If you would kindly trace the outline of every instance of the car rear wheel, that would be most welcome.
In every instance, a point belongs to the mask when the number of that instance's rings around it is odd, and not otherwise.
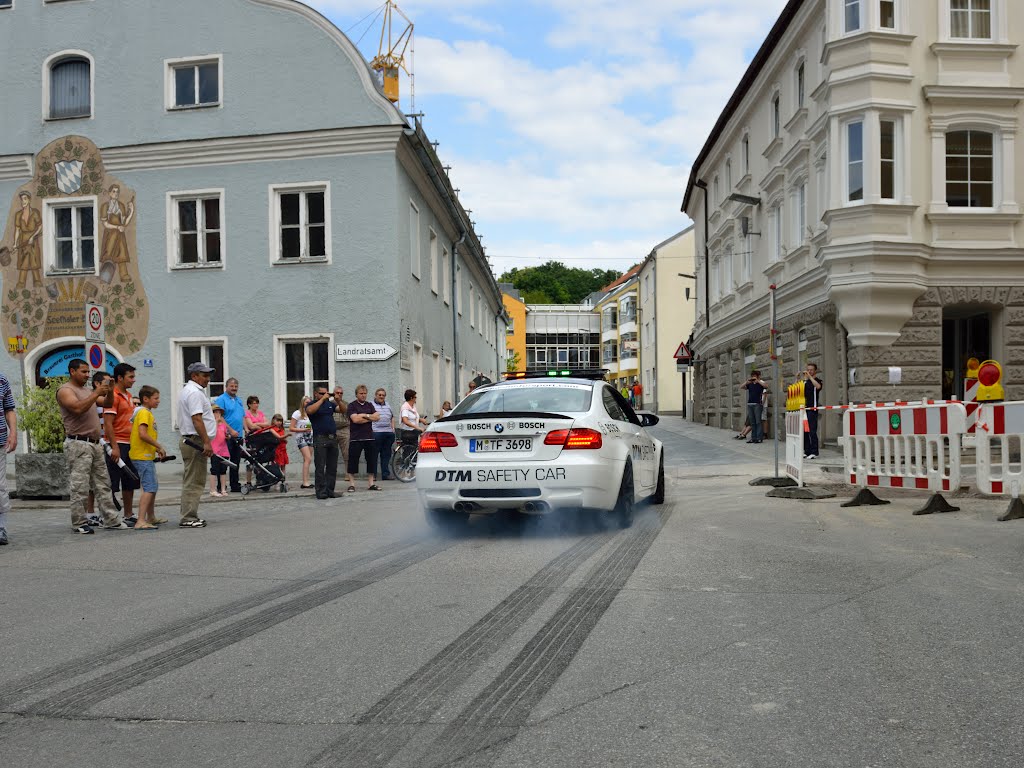
[[[451,535],[456,534],[464,530],[468,522],[469,517],[469,513],[457,511],[453,509],[428,508],[426,511],[426,517],[431,526],[443,533]]]
[[[664,462],[663,454],[659,463],[659,465],[657,484],[655,492],[651,497],[651,503],[657,505],[663,504],[665,499],[665,485]]]
[[[627,462],[625,466],[618,496],[614,510],[614,517],[619,527],[624,529],[630,527],[633,523],[634,490],[633,481],[633,472],[631,463]]]

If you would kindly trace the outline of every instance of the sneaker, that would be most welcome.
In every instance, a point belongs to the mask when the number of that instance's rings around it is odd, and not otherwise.
[[[816,459],[818,455],[814,454],[809,454],[804,457],[807,459]]]
[[[93,528],[86,524],[81,526],[73,527],[73,532],[84,535],[93,534],[94,532]]]
[[[92,515],[87,518],[87,524],[93,527],[102,527],[102,521],[99,515]]]
[[[127,527],[134,527],[137,523],[138,519],[134,516],[129,517],[124,517],[123,521]]]
[[[115,525],[110,525],[104,526],[104,530],[128,530],[134,527],[127,524],[123,521]],[[89,532],[92,533],[91,529]]]

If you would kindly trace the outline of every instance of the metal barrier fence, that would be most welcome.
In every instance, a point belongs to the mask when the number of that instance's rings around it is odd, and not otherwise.
[[[806,410],[802,408],[797,411],[790,411],[785,414],[786,440],[785,447],[786,475],[797,482],[798,487],[804,487],[803,471],[804,453],[804,436],[806,420]]]
[[[975,439],[977,468],[976,482],[979,491],[985,495],[1010,497],[1010,506],[1000,520],[1018,519],[1024,516],[1024,506],[1020,498],[1024,483],[1024,468],[1022,468],[1021,449],[1024,444],[1024,402],[986,403],[980,407]]]

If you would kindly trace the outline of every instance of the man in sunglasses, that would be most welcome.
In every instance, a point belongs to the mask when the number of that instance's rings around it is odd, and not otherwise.
[[[331,393],[326,386],[317,386],[312,402],[307,404],[306,413],[311,423],[313,440],[315,476],[315,493],[317,499],[333,498],[336,479],[339,452],[334,415],[336,405]]]

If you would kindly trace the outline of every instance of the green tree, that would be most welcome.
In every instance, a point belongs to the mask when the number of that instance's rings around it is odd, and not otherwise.
[[[62,417],[56,398],[56,390],[68,380],[67,376],[50,379],[45,387],[29,386],[18,402],[18,426],[28,433],[32,450],[37,453],[62,453],[65,436]]]
[[[499,278],[500,282],[510,283],[518,289],[527,303],[578,304],[587,296],[620,277],[621,273],[615,270],[571,268],[559,262],[550,261],[542,265],[535,267],[514,268],[506,272]]]
[[[507,358],[506,371],[509,372],[515,372],[520,370],[521,356],[518,351],[511,351]]]

